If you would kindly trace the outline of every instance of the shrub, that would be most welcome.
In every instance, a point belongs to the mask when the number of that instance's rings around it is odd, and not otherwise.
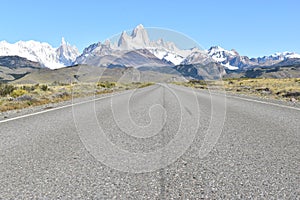
[[[41,90],[46,91],[48,90],[48,86],[46,85],[42,85],[40,86]]]
[[[140,82],[132,82],[132,84],[139,85],[143,83]]]
[[[22,89],[16,89],[18,90],[13,90],[13,91],[10,95],[15,98],[19,97],[27,93],[27,91]]]
[[[110,82],[107,81],[103,82],[98,82],[97,85],[99,87],[107,88],[111,88],[116,87],[116,83],[114,82]]]
[[[22,90],[26,90],[28,92],[34,91],[37,87],[35,86],[22,86],[21,88]]]
[[[155,84],[150,82],[148,83],[144,83],[138,86],[138,88],[142,88],[147,87]]]
[[[66,86],[71,84],[69,83],[57,81],[52,82],[50,85],[53,86]]]
[[[205,85],[207,85],[207,82],[204,80],[193,80],[195,79],[189,81],[190,84],[194,84]]]
[[[0,84],[0,96],[6,96],[12,93],[16,88],[14,86],[6,84]]]

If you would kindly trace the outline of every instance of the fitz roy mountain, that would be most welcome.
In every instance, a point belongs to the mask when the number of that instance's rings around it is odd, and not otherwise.
[[[197,48],[185,49],[178,48],[174,42],[161,39],[154,41],[150,40],[147,30],[142,25],[138,25],[131,33],[123,32],[120,36],[118,40],[113,42],[108,40],[103,43],[99,42],[90,45],[80,54],[75,46],[72,46],[62,38],[61,45],[56,49],[49,44],[44,42],[30,41],[20,41],[14,44],[11,44],[5,41],[0,42],[0,56],[17,56],[25,58],[30,61],[37,62],[43,67],[53,69],[80,64],[84,64],[92,66],[106,67],[110,68],[119,67],[123,68],[128,67],[140,68],[151,67],[157,68],[199,64],[200,65],[207,65],[211,63],[221,66],[225,69],[231,71],[247,70],[257,67],[262,67],[281,66],[286,64],[291,65],[296,63],[300,64],[300,55],[295,53],[290,52],[276,53],[272,55],[255,58],[251,58],[241,55],[235,50],[226,50],[218,46],[214,46],[205,51]]]
[[[106,41],[104,44],[100,43],[93,44],[86,48],[80,56],[76,59],[75,64],[85,64],[89,65],[100,66],[123,65],[129,67],[136,67],[134,68],[142,67],[155,66],[153,67],[170,66],[179,65],[184,59],[187,56],[191,53],[191,50],[181,50],[172,42],[165,41],[162,39],[155,41],[151,41],[146,30],[141,24],[132,31],[131,35],[128,35],[127,32],[123,32],[120,37],[118,41],[114,43],[110,41]]]

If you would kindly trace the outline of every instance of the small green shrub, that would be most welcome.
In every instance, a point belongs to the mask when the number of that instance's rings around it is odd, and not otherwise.
[[[98,82],[97,85],[99,87],[108,88],[112,88],[116,87],[117,84],[114,82],[110,82],[107,81],[103,82]]]
[[[207,82],[204,80],[193,80],[195,79],[189,81],[190,84],[194,84],[205,85],[207,85]]]
[[[40,86],[41,90],[46,91],[48,90],[48,86],[46,85],[42,85]]]
[[[54,86],[66,86],[71,84],[71,83],[56,81],[55,81],[53,82],[49,85]]]
[[[13,90],[13,91],[10,95],[15,98],[19,97],[27,93],[27,91],[22,89],[16,89],[18,90]]]
[[[14,86],[6,84],[0,84],[0,96],[6,96],[12,93],[16,88]]]
[[[22,90],[26,90],[28,92],[34,91],[37,87],[35,86],[22,86],[21,88]]]
[[[147,87],[155,84],[150,82],[148,83],[144,83],[138,86],[138,88],[142,88]]]

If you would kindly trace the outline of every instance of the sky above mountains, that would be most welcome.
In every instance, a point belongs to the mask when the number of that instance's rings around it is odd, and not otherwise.
[[[214,45],[218,45],[228,49],[236,49],[240,54],[255,57],[272,54],[276,52],[290,51],[300,53],[300,14],[298,10],[300,4],[299,0],[273,1],[261,1],[255,0],[247,1],[235,1],[231,0],[223,1],[193,1],[189,0],[183,1],[134,1],[130,0],[124,1],[106,1],[88,0],[84,1],[74,0],[59,1],[55,0],[48,1],[28,0],[23,1],[13,0],[8,1],[4,0],[1,4],[0,16],[2,20],[2,26],[0,34],[0,40],[5,40],[11,43],[21,40],[35,40],[48,42],[53,46],[59,46],[62,36],[72,44],[76,45],[81,52],[85,47],[98,41],[102,41],[125,30],[130,30],[140,23],[147,27],[158,27],[170,29],[183,33],[192,38],[204,48],[208,48]]]

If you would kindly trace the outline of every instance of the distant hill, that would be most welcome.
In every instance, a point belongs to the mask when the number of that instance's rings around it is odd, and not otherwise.
[[[227,71],[226,75],[223,77],[228,78],[239,78],[243,77],[248,78],[299,78],[300,76],[300,64],[296,65],[292,65],[282,66],[279,65],[271,67],[257,67],[250,69],[246,70],[232,71]]]
[[[0,66],[2,66],[7,67],[11,69],[24,68],[41,68],[41,64],[37,62],[31,61],[25,58],[17,56],[0,56]]]
[[[185,78],[179,75],[173,74],[162,73],[153,71],[141,71],[137,69],[133,68],[106,68],[93,66],[83,65],[77,65],[69,67],[54,70],[46,69],[40,69],[31,73],[27,74],[23,77],[12,82],[16,83],[20,83],[24,84],[28,83],[32,84],[39,83],[48,83],[59,82],[63,83],[78,82],[91,82],[106,81],[110,81],[133,82],[157,82],[180,81],[185,81]]]
[[[189,79],[208,80],[215,80],[220,79],[221,76],[225,74],[225,71],[224,66],[221,65],[217,63],[211,62],[212,63],[202,64],[197,64],[179,65],[174,67],[180,74]]]
[[[36,71],[40,69],[41,68],[41,64],[40,63],[31,61],[25,58],[24,58],[17,56],[0,56],[0,82],[4,82],[13,81],[23,77],[24,76],[34,71]]]
[[[220,77],[227,78],[239,78],[243,77],[250,78],[293,78],[300,77],[300,64],[291,64],[299,61],[296,59],[292,60],[284,60],[272,66],[258,66],[250,68],[244,68],[236,70],[230,70],[221,64],[214,62],[208,62],[204,64],[183,64],[175,66],[163,66],[159,67],[152,65],[137,68],[131,67],[126,67],[126,65],[119,64],[112,64],[106,67],[100,66],[78,65],[51,70],[51,69],[43,67],[40,63],[31,61],[25,58],[14,56],[2,56],[0,59],[0,82],[29,83],[46,83],[61,82],[65,83],[76,82],[96,82],[100,80],[103,81],[118,81],[120,80],[126,82],[136,81],[149,82],[147,81],[156,82],[185,81],[188,79],[196,79],[213,80],[220,79]]]

